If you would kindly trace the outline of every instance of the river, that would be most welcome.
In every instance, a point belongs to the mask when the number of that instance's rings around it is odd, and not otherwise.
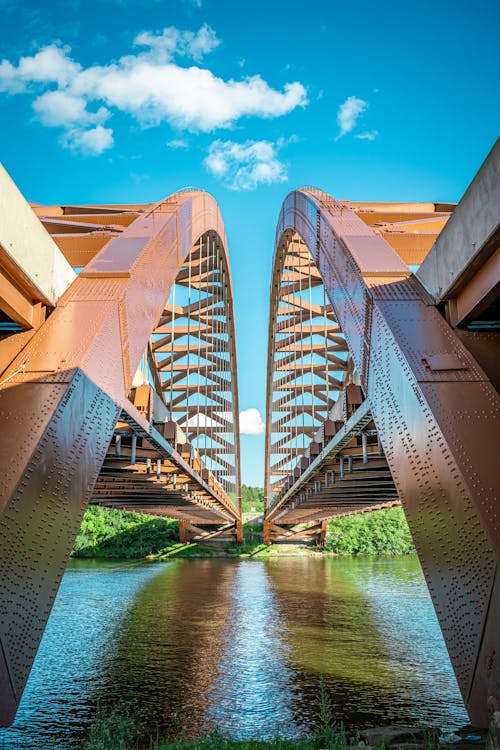
[[[198,734],[215,725],[235,737],[299,736],[316,726],[321,682],[330,695],[334,716],[348,727],[362,727],[392,723],[428,723],[450,731],[468,722],[417,557],[373,558],[288,557],[240,560],[201,559],[137,564],[71,561],[65,574],[13,728],[0,729],[0,748],[8,750],[69,750],[79,746],[95,715],[96,707],[133,702],[155,735],[174,736],[184,728],[188,734]]]

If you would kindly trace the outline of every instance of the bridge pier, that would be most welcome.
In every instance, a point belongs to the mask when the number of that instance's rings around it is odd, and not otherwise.
[[[327,520],[319,521],[305,528],[303,524],[279,524],[268,520],[264,520],[263,527],[263,544],[270,545],[274,542],[282,541],[295,542],[315,541],[318,547],[323,547],[326,539],[327,524]]]
[[[224,524],[220,526],[213,526],[206,528],[200,525],[184,520],[179,520],[179,540],[181,544],[189,544],[193,542],[201,542],[215,540],[227,540],[239,545],[243,544],[242,524],[240,520],[233,522]]]

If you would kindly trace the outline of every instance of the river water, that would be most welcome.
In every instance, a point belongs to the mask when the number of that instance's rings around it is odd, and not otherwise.
[[[103,710],[114,704],[133,702],[154,734],[175,736],[184,728],[190,736],[216,726],[236,737],[287,735],[298,736],[313,728],[318,720],[318,700],[321,682],[329,693],[335,718],[352,728],[394,723],[427,723],[452,731],[468,721],[417,558],[413,556],[396,558],[318,558],[304,557],[235,561],[204,559],[134,564],[72,561],[66,571],[13,728],[0,729],[0,748],[11,750],[68,750],[79,747],[100,703]]]

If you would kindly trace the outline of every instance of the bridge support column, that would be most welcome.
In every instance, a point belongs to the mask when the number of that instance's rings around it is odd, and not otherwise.
[[[264,521],[263,530],[263,543],[269,545],[276,541],[287,542],[315,542],[319,546],[323,546],[326,533],[327,521],[320,521],[304,528],[303,524],[296,524],[286,525],[278,524],[272,521]]]
[[[179,520],[178,525],[179,523],[179,540],[181,544],[186,544],[190,543],[189,535],[188,532],[189,522],[183,520]]]
[[[264,520],[263,525],[263,544],[268,545],[272,544],[271,543],[270,522],[266,520]]]
[[[240,520],[241,521],[236,521],[235,526],[235,540],[237,545],[243,545],[244,541],[243,532],[242,521]]]
[[[0,727],[12,722],[85,510],[113,433],[120,408],[79,369],[41,377],[31,382],[7,384],[0,391],[0,416],[4,438],[0,445],[0,700]]]
[[[323,520],[318,523],[320,523],[320,527],[317,544],[318,547],[324,547],[325,545],[326,540],[327,524],[328,524],[327,520]]]

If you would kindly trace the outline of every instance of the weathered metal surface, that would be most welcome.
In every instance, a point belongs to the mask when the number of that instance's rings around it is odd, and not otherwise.
[[[500,415],[498,395],[486,376],[393,249],[352,210],[321,191],[304,189],[290,194],[283,204],[277,231],[277,259],[282,239],[292,232],[299,234],[315,259],[335,315],[347,343],[367,399],[388,464],[411,529],[455,672],[472,721],[477,725],[487,725],[487,699],[498,700],[500,666],[498,621],[494,621],[498,605],[498,585],[495,581],[500,545],[496,449]],[[286,523],[286,512],[279,522]]]
[[[18,345],[16,357],[8,338],[0,342],[0,360],[12,360],[0,378],[0,416],[2,427],[0,462],[0,725],[12,722],[87,502],[95,502],[162,514],[171,510],[177,517],[209,524],[230,525],[241,535],[240,509],[232,502],[212,472],[204,468],[195,449],[170,443],[152,423],[152,400],[134,406],[128,398],[135,374],[166,307],[169,292],[193,246],[209,232],[218,238],[220,259],[224,267],[223,294],[227,310],[228,352],[233,375],[233,394],[237,389],[231,283],[223,223],[214,198],[200,191],[180,192],[155,205],[143,207],[81,207],[36,208],[38,215],[53,217],[54,229],[66,235],[72,226],[77,238],[84,223],[112,230],[112,238],[94,257],[92,245],[84,248],[93,257],[60,300],[50,316],[31,337],[11,338]],[[237,418],[233,421],[236,499],[239,495],[239,440]],[[77,245],[65,243],[75,262],[81,259]],[[128,450],[127,465],[115,466]],[[113,470],[121,476],[117,489]]]

